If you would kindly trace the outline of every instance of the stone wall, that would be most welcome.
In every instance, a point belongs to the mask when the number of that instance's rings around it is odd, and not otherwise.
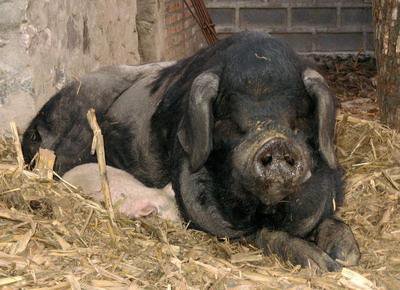
[[[52,94],[63,86],[66,82],[100,66],[119,63],[136,64],[140,62],[140,57],[138,51],[138,34],[136,28],[136,1],[126,0],[101,0],[91,1],[69,0],[54,0],[50,1],[42,0],[0,0],[0,127],[7,128],[9,120],[14,119],[22,130],[36,112]]]
[[[165,37],[165,1],[155,0],[137,0],[138,7],[137,16],[137,26],[139,34],[139,50],[142,62],[152,62],[164,60],[166,52]]]
[[[243,1],[237,0],[233,1],[227,0],[207,0],[206,2],[220,38],[235,32],[246,30],[260,30],[269,32],[274,36],[286,41],[299,52],[306,53],[356,53],[361,50],[369,52],[373,52],[373,45],[371,0],[251,0]]]

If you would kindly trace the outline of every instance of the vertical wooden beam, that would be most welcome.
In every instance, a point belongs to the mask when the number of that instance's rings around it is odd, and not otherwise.
[[[382,122],[395,129],[400,130],[400,19],[399,15],[400,11],[400,0],[373,0],[373,9],[375,28],[375,51],[377,63],[378,73],[377,89],[378,95],[378,101],[380,109],[380,117]]]
[[[91,150],[91,154],[97,153],[96,154],[98,162],[101,182],[101,189],[104,196],[104,200],[109,217],[110,221],[113,226],[116,226],[114,210],[113,209],[111,196],[108,179],[106,171],[106,163],[104,145],[104,141],[102,133],[97,121],[94,109],[90,109],[87,113],[87,118],[94,135]]]

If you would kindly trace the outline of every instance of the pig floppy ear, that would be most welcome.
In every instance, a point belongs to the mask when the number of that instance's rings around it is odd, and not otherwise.
[[[212,144],[213,140],[212,133],[214,124],[213,117],[213,102],[216,98],[218,92],[219,82],[219,76],[211,72],[204,72],[195,78],[192,84],[186,110],[178,130],[178,139],[184,150],[189,155],[190,170],[193,172],[199,170],[206,161],[212,149]]]
[[[330,90],[324,78],[315,69],[307,68],[303,73],[303,82],[308,93],[316,100],[318,119],[318,134],[319,148],[323,157],[328,164],[330,168],[334,169],[337,165],[334,149],[334,136],[336,112],[335,105],[335,97]]]

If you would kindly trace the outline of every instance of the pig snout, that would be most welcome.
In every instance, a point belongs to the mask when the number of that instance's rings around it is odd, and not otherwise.
[[[304,166],[307,162],[303,156],[301,148],[289,140],[281,138],[273,138],[265,143],[256,153],[254,162],[255,172],[266,184],[279,183],[285,184],[290,183],[295,183],[299,180],[305,180],[307,177],[306,166]]]
[[[261,124],[252,131],[243,142],[236,147],[233,154],[233,170],[236,182],[247,192],[251,193],[257,196],[263,204],[270,205],[275,204],[283,200],[292,193],[311,176],[311,158],[309,149],[304,141],[286,129],[275,128],[271,129],[268,124]]]
[[[113,199],[114,204],[121,204],[115,208],[120,212],[132,218],[138,218],[147,216],[151,214],[156,214],[163,219],[175,221],[179,221],[179,216],[177,210],[176,203],[173,197],[170,196],[163,190],[152,188],[146,188],[146,196],[138,198],[136,195],[129,194],[119,194],[115,191],[111,192]],[[121,197],[118,200],[117,197]]]
[[[180,219],[174,196],[175,194],[170,183],[162,189],[147,187],[131,175],[124,171],[107,165],[107,173],[109,184],[112,202],[114,206],[115,210],[131,218],[137,218],[147,216],[154,213],[164,219],[175,221],[179,221]],[[67,172],[63,177],[66,181],[82,188],[83,192],[98,201],[103,201],[103,196],[101,189],[101,184],[99,176],[98,165],[94,163],[88,163],[76,167]]]

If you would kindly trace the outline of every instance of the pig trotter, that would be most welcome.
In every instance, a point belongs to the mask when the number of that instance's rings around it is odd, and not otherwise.
[[[341,269],[341,265],[334,261],[330,256],[313,244],[304,240],[291,236],[288,233],[279,231],[270,231],[264,228],[257,233],[256,244],[267,254],[275,254],[284,260],[290,262],[295,265],[300,265],[303,267],[308,267],[319,272],[338,271]]]
[[[345,266],[354,266],[358,264],[360,257],[360,251],[358,245],[352,232],[349,226],[343,222],[337,219],[333,218],[328,218],[321,223],[316,230],[316,245],[323,250],[333,259]]]

